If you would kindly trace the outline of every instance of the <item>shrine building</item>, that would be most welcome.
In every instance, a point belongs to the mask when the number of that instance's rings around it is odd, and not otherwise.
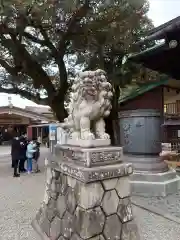
[[[171,143],[172,149],[180,150],[180,73],[179,64],[180,42],[180,17],[178,17],[164,24],[149,31],[143,40],[142,40],[137,43],[140,48],[146,43],[150,41],[155,41],[155,46],[151,48],[144,51],[140,51],[139,53],[131,55],[128,59],[136,63],[153,70],[168,75],[163,80],[148,84],[139,91],[143,93],[143,98],[140,104],[144,104],[147,109],[151,107],[157,109],[161,112],[161,141],[167,143]],[[137,102],[139,98],[138,96],[133,104],[138,108],[140,107]],[[152,106],[148,106],[148,101],[149,103]],[[147,89],[150,88],[150,91]]]
[[[149,41],[154,41],[154,47],[129,55],[128,60],[141,65],[145,67],[163,74],[163,79],[158,79],[153,83],[146,84],[138,89],[126,99],[121,99],[119,106],[120,132],[120,138],[123,148],[125,157],[125,161],[133,163],[134,172],[130,179],[131,191],[133,195],[148,196],[160,196],[164,197],[177,192],[180,185],[180,180],[175,170],[169,167],[167,160],[162,155],[162,143],[170,142],[175,149],[177,154],[180,150],[180,70],[179,66],[180,40],[180,17],[179,17],[151,30],[138,44],[140,48],[144,49],[145,44]]]
[[[50,123],[55,121],[52,113],[48,107],[41,107],[37,105],[37,107],[31,106],[26,106],[25,108],[21,108],[13,105],[11,99],[11,97],[8,97],[8,104],[4,106],[0,106],[0,129],[1,143],[3,142],[7,142],[12,139],[12,138],[14,131],[18,132],[20,135],[23,134],[27,133],[27,127],[30,125],[37,125],[41,124],[41,125]]]

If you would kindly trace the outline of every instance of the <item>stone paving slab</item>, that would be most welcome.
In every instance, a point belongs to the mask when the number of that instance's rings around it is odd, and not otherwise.
[[[10,164],[11,159],[7,157],[0,160],[0,187],[1,191],[0,198],[0,240],[39,240],[39,238],[31,226],[31,222],[35,215],[35,214],[39,207],[41,202],[44,195],[45,178],[44,169],[44,159],[47,154],[46,153],[47,150],[43,150],[42,155],[40,161],[40,165],[42,172],[39,174],[28,175],[26,174],[21,174],[21,177],[16,179],[12,177],[12,170]]]
[[[11,151],[11,147],[9,146],[0,146],[0,157],[5,156],[10,156]]]
[[[139,229],[141,238],[141,240],[180,240],[180,226],[179,224],[152,213],[137,207],[134,207],[134,212]]]
[[[135,202],[139,205],[146,206],[146,208],[154,208],[159,209],[166,214],[168,214],[180,219],[180,190],[175,194],[169,195],[166,197],[145,197],[133,196],[132,199]]]

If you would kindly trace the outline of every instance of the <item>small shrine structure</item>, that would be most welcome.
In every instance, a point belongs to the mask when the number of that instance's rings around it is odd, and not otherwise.
[[[49,110],[50,109],[39,107],[27,107],[21,108],[14,105],[11,96],[9,96],[8,99],[8,104],[3,106],[0,106],[0,126],[1,142],[6,142],[8,143],[12,138],[14,131],[18,132],[20,135],[25,133],[27,132],[27,128],[29,125],[45,123],[48,123],[54,120],[52,116],[52,114]],[[48,113],[47,112],[48,109]]]

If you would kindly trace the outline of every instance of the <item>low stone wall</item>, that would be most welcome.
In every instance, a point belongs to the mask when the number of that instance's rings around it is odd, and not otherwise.
[[[33,226],[40,235],[43,240],[61,240],[65,239],[80,240],[90,239],[95,240],[102,239],[136,240],[140,239],[136,225],[133,218],[130,196],[130,188],[129,184],[128,171],[132,171],[132,167],[125,164],[121,164],[121,176],[111,179],[102,180],[86,183],[80,181],[71,176],[62,172],[57,169],[48,167],[47,172],[47,184],[45,194],[44,201],[33,222]]]

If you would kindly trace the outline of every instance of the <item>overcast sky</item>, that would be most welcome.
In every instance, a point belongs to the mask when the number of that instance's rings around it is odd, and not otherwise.
[[[162,24],[180,15],[180,0],[149,0],[150,4],[150,7],[149,16],[153,21],[155,26],[161,25]]]
[[[149,0],[150,4],[150,7],[149,16],[153,21],[155,26],[161,25],[162,24],[180,15],[180,0]],[[35,105],[35,104],[27,100],[22,99],[18,96],[12,95],[12,101],[15,106],[20,107],[24,107],[27,105]],[[8,103],[8,95],[6,94],[0,94],[0,105],[7,105]]]

